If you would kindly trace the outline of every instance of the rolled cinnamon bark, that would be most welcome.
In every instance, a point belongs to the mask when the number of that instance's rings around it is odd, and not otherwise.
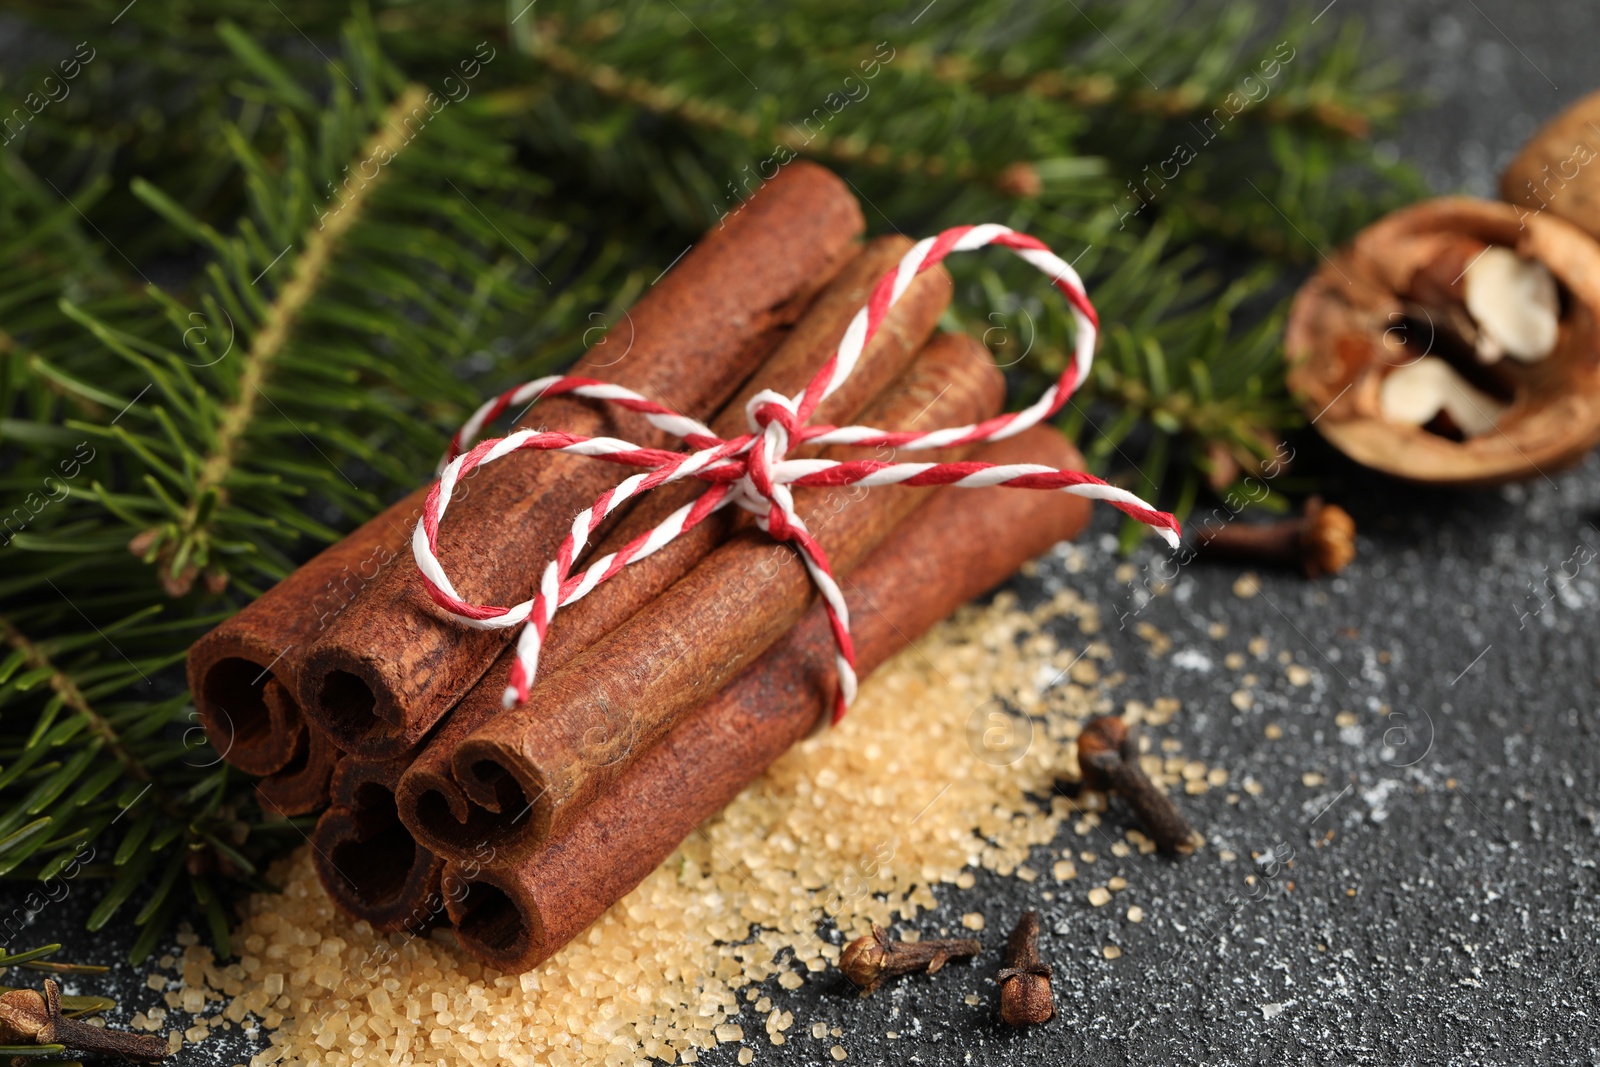
[[[240,611],[192,644],[187,657],[188,681],[199,719],[213,748],[237,769],[258,777],[284,769],[299,754],[302,714],[292,695],[298,690],[298,670],[308,646],[363,588],[397,560],[410,560],[405,548],[427,497],[427,486],[405,497],[285,577]],[[290,700],[269,703],[264,696],[268,681],[281,681]]]
[[[328,805],[331,779],[344,754],[326,735],[310,724],[301,722],[295,734],[295,747],[287,764],[257,783],[256,794],[259,805],[268,813],[288,818],[312,813]],[[263,698],[271,715],[282,720],[294,714],[293,702],[281,682],[272,678],[264,685]]]
[[[460,944],[477,959],[506,972],[522,972],[546,960],[640,883],[701,823],[722,808],[828,713],[833,685],[833,640],[821,605],[723,691],[683,720],[585,811],[581,820],[534,855],[511,868],[447,868],[446,876],[466,884],[447,904]],[[974,595],[981,594],[1056,541],[1077,536],[1089,520],[1087,501],[1062,493],[997,488],[941,490],[871,555],[846,585],[859,666],[864,675]],[[1083,460],[1054,429],[1037,428],[980,450],[975,458],[996,463],[1038,462],[1065,468],[1080,468]]]
[[[388,761],[344,760],[333,778],[331,807],[321,816],[311,838],[314,865],[327,894],[347,916],[368,921],[378,931],[422,930],[444,914],[444,903],[439,891],[443,861],[416,842],[398,819],[394,799],[396,785],[405,766],[405,757]]]
[[[447,718],[400,779],[397,801],[403,823],[419,829],[423,843],[433,848],[483,839],[477,821],[500,819],[498,812],[471,804],[453,780],[451,761],[460,742],[502,711],[502,697],[515,650],[508,648]],[[820,296],[768,362],[711,425],[719,437],[732,437],[747,431],[746,402],[763,388],[789,395],[800,392],[834,352],[852,317],[866,302],[874,285],[912,246],[903,236],[875,239]],[[630,565],[586,597],[558,614],[540,651],[540,668],[547,676],[621,624],[663,592],[724,539],[735,510],[725,508],[650,557]],[[865,405],[904,369],[931,334],[950,297],[951,284],[942,270],[921,273],[890,311],[850,377],[817,410],[812,421],[820,425],[854,420]],[[689,481],[665,485],[646,496],[595,551],[596,558],[614,551],[701,494],[703,482]]]
[[[459,745],[451,764],[455,780],[477,805],[500,808],[500,817],[474,821],[474,837],[421,838],[448,860],[487,844],[497,865],[514,862],[566,828],[682,715],[717,691],[798,621],[817,593],[794,549],[753,528],[736,535],[621,627],[537,683],[527,703],[493,718]],[[1003,380],[983,347],[965,335],[940,335],[925,348],[908,371],[869,408],[862,421],[879,428],[903,430],[965,424],[997,414],[1003,398]],[[846,575],[927,493],[900,486],[887,490],[817,488],[795,492],[796,510],[825,551],[836,574]]]
[[[856,251],[854,242],[864,226],[859,209],[843,182],[822,168],[795,163],[759,191],[740,214],[706,236],[630,309],[631,347],[620,361],[591,352],[572,373],[627,386],[697,419],[711,416],[773,349],[819,291]],[[515,631],[464,628],[433,606],[414,567],[386,568],[307,650],[297,692],[306,715],[348,751],[363,758],[386,759],[411,749],[484,672]],[[539,581],[539,562],[554,555],[572,517],[627,474],[627,469],[579,456],[527,451],[508,457],[472,483],[468,498],[456,501],[440,534],[440,551],[462,596],[477,602],[513,603],[528,598]],[[669,439],[634,412],[562,396],[533,407],[525,422],[585,435],[615,436],[649,447],[667,447]]]

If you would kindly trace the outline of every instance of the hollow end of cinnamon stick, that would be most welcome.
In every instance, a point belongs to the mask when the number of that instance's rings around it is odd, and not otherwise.
[[[314,657],[307,661],[307,669],[316,686],[313,706],[318,710],[317,722],[343,749],[373,756],[384,755],[391,746],[408,747],[405,714],[377,668],[343,657]]]
[[[444,861],[418,843],[398,818],[394,789],[403,765],[349,759],[340,764],[333,783],[334,805],[320,817],[312,836],[314,866],[329,896],[346,915],[366,921],[381,932],[421,931],[444,911],[439,889]]]
[[[294,700],[267,703],[266,686],[276,678],[272,671],[281,655],[240,634],[217,629],[204,636],[191,647],[188,663],[189,680],[198,718],[212,747],[231,765],[248,774],[262,777],[282,770],[294,758],[303,728],[303,715]]]
[[[286,818],[309,814],[328,806],[332,775],[345,754],[330,738],[308,723],[300,731],[294,752],[288,764],[258,782],[256,788],[257,801],[266,812]],[[265,690],[267,705],[293,703],[284,687],[275,680],[270,680]]]
[[[429,803],[426,810],[419,806],[418,813],[429,830],[458,845],[446,854],[453,860],[469,850],[489,850],[502,863],[531,851],[550,836],[554,806],[548,802],[548,786],[538,768],[520,756],[517,750],[494,739],[463,743],[452,763],[456,783],[469,802],[465,820],[447,823],[451,815],[442,806]],[[614,762],[627,758],[628,747],[604,754],[591,750],[601,761]]]
[[[301,752],[299,732],[304,718],[298,695],[300,668],[307,648],[372,581],[397,562],[424,501],[426,488],[407,495],[308,561],[247,606],[193,643],[187,656],[187,674],[198,717],[213,747],[233,766],[256,777],[280,772]],[[276,679],[292,701],[278,709],[268,704],[264,695],[268,681]]]
[[[452,861],[474,855],[515,855],[548,836],[550,809],[536,802],[546,789],[535,769],[515,759],[512,753],[503,753],[496,759],[480,758],[456,763],[454,779],[447,771],[407,780],[403,786],[407,815],[423,840],[441,845],[441,853]]]
[[[451,882],[451,891],[446,893],[446,907],[458,940],[467,951],[481,961],[510,973],[519,973],[534,967],[549,955],[539,909],[536,902],[514,878],[503,877],[490,868],[470,873],[452,864],[447,866],[445,878]]]

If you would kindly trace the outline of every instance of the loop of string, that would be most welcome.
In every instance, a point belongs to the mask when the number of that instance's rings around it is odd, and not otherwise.
[[[1003,440],[1053,416],[1089,375],[1099,322],[1076,271],[1038,240],[1000,225],[960,226],[919,242],[879,282],[847,329],[837,349],[803,391],[791,397],[763,389],[746,404],[749,433],[724,441],[704,425],[623,387],[576,376],[546,376],[508,391],[481,406],[452,440],[413,537],[414,558],[433,602],[465,626],[488,629],[522,626],[505,695],[507,708],[526,701],[547,629],[559,609],[580,599],[630,563],[646,558],[723,507],[737,506],[757,514],[757,524],[776,540],[793,544],[824,601],[835,640],[838,683],[832,721],[839,721],[855,694],[857,683],[847,604],[830,570],[826,554],[795,510],[793,487],[894,485],[979,487],[996,485],[1061,491],[1108,503],[1157,531],[1174,548],[1178,543],[1178,521],[1134,495],[1087,474],[1032,464],[925,463],[787,458],[801,445],[883,446],[913,451]],[[814,410],[848,378],[890,309],[917,276],[953,253],[989,246],[1005,247],[1047,275],[1068,301],[1077,324],[1073,361],[1036,402],[1020,411],[972,424],[927,432],[889,432],[863,426],[810,425]],[[471,604],[457,594],[436,554],[438,531],[456,485],[468,472],[522,449],[555,450],[641,468],[577,515],[532,598],[511,607]],[[687,452],[642,447],[615,438],[526,430],[471,446],[483,427],[509,408],[564,394],[606,401],[642,414],[652,425],[687,444]],[[661,485],[690,477],[709,483],[706,492],[621,548],[572,573],[575,563],[603,521],[628,501]]]

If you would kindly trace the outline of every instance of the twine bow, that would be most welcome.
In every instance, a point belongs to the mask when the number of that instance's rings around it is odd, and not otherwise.
[[[838,683],[832,720],[837,723],[854,697],[857,685],[847,606],[823,550],[795,510],[792,489],[797,486],[953,485],[962,487],[1007,486],[1057,490],[1108,503],[1153,528],[1175,548],[1178,543],[1178,522],[1134,495],[1087,474],[1034,464],[924,463],[786,458],[799,445],[887,446],[908,451],[1006,439],[1053,416],[1088,376],[1097,337],[1097,316],[1074,269],[1035,238],[996,224],[955,227],[918,243],[876,285],[867,304],[853,318],[836,351],[801,394],[790,397],[765,389],[747,403],[750,432],[726,441],[707,427],[622,386],[574,376],[550,376],[526,383],[482,405],[454,437],[413,538],[414,555],[426,589],[436,604],[464,625],[487,630],[524,625],[504,696],[507,708],[526,701],[546,632],[558,609],[580,599],[630,563],[647,557],[721,508],[734,504],[758,515],[758,525],[778,541],[793,543],[824,600],[835,639]],[[1029,408],[974,424],[926,432],[888,432],[864,426],[813,426],[808,423],[816,408],[848,378],[888,312],[917,275],[957,251],[970,251],[992,244],[1007,248],[1047,275],[1068,300],[1077,324],[1074,359],[1058,380]],[[571,530],[543,571],[537,595],[512,607],[473,604],[460,599],[436,556],[438,530],[458,480],[469,471],[523,449],[554,450],[645,468],[606,492],[573,520]],[[563,394],[605,400],[641,414],[656,427],[686,442],[690,452],[645,448],[614,438],[524,430],[465,449],[485,425],[508,408]],[[602,521],[629,500],[665,483],[693,477],[711,483],[704,494],[648,531],[574,575],[573,565]]]

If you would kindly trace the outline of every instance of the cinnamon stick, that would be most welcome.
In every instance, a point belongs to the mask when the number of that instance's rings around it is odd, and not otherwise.
[[[459,746],[451,763],[455,779],[478,805],[500,811],[499,818],[477,820],[481,838],[423,839],[448,859],[487,843],[497,864],[513,862],[563,830],[680,716],[715,692],[797,622],[817,593],[795,550],[754,529],[733,536],[680,581],[612,633],[536,684],[528,702],[488,721]],[[965,335],[940,335],[863,417],[864,423],[893,431],[958,425],[995,415],[1003,398],[1003,382],[984,347]],[[796,510],[823,547],[836,574],[846,575],[927,493],[898,486],[888,490],[814,489],[795,492]]]
[[[507,972],[522,972],[546,960],[633,889],[706,819],[720,810],[828,713],[834,681],[832,636],[820,605],[729,686],[680,722],[583,813],[583,818],[532,856],[509,868],[446,870],[463,881],[466,891],[447,905],[461,945],[478,960]],[[846,583],[859,666],[864,675],[974,595],[984,592],[1056,541],[1078,535],[1089,519],[1088,502],[1062,493],[993,488],[941,490],[886,540]],[[1042,426],[978,451],[975,458],[997,463],[1036,462],[1064,468],[1081,467],[1082,459],[1058,433]]]
[[[444,904],[439,892],[443,861],[416,842],[398,819],[394,798],[396,785],[406,765],[403,757],[387,761],[345,759],[334,776],[331,807],[321,816],[311,838],[314,865],[327,894],[346,915],[368,922],[378,931],[422,930],[443,915]]]
[[[297,701],[268,703],[264,693],[268,682],[276,678],[291,695],[298,691],[298,670],[307,647],[366,585],[397,560],[410,560],[406,547],[425,500],[427,486],[413,492],[308,561],[192,645],[187,656],[188,681],[198,716],[212,747],[235,768],[260,777],[282,770],[298,755],[302,716]]]
[[[288,764],[258,782],[256,788],[257,803],[266,811],[286,818],[309,814],[327,806],[331,779],[344,754],[328,736],[311,724],[302,722],[295,734],[295,747]],[[292,717],[293,702],[283,685],[274,678],[265,683],[263,692],[269,713],[281,719]]]
[[[856,250],[853,242],[864,226],[859,209],[843,182],[821,168],[796,162],[758,192],[739,215],[713,230],[639,300],[628,315],[631,346],[619,361],[610,347],[579,362],[572,373],[625,385],[696,418],[710,417],[772,350],[821,288]],[[389,758],[411,749],[484,672],[515,631],[467,629],[435,609],[413,567],[387,568],[364,589],[307,651],[297,690],[305,714],[347,750],[365,758]],[[539,562],[553,556],[571,517],[630,472],[577,455],[524,452],[508,457],[472,483],[470,495],[452,506],[438,543],[461,595],[478,602],[513,603],[528,598],[539,579]],[[636,413],[566,397],[542,402],[528,412],[527,423],[581,434],[615,436],[649,447],[668,447],[670,440]]]
[[[448,717],[400,779],[398,799],[401,820],[420,831],[422,841],[434,849],[483,839],[476,822],[501,818],[495,811],[471,803],[452,777],[451,762],[460,743],[502,710],[502,697],[515,651],[508,649]],[[830,284],[767,363],[710,426],[720,437],[732,437],[747,431],[746,402],[763,388],[789,395],[799,392],[834,352],[841,336],[882,275],[893,268],[913,243],[899,236],[876,239]],[[657,553],[626,568],[585,598],[558,614],[540,651],[540,670],[548,675],[621,624],[663,592],[723,540],[736,513],[731,507],[715,514]],[[817,410],[812,421],[820,425],[853,421],[867,402],[900,373],[931,334],[950,297],[950,281],[942,270],[921,273],[890,311],[850,377]],[[645,497],[594,552],[597,557],[611,552],[657,524],[704,489],[697,481],[666,484]]]

